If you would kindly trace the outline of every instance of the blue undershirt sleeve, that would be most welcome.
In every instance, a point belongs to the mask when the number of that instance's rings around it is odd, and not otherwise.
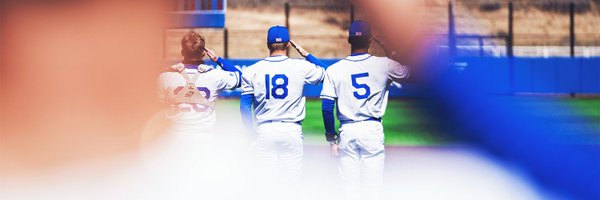
[[[242,117],[243,122],[245,126],[248,130],[254,130],[253,114],[252,110],[252,106],[254,99],[254,95],[250,94],[243,94],[245,95],[241,95],[240,106],[240,110]]]
[[[322,99],[322,112],[324,124],[326,132],[325,134],[328,135],[333,135],[337,134],[335,130],[335,120],[333,111],[335,105],[335,101],[330,99]],[[333,138],[331,137],[326,137],[329,138]],[[331,142],[333,141],[328,141]]]
[[[228,61],[220,57],[219,56],[216,62],[218,64],[223,68],[223,70],[227,71],[240,73],[240,76],[242,72],[232,64]]]
[[[316,65],[324,68],[327,67],[326,65],[317,58],[311,54],[309,54],[305,57],[306,59],[306,60]]]

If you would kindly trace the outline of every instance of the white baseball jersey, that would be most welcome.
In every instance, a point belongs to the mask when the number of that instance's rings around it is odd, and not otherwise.
[[[253,94],[255,99],[254,104],[254,111],[256,122],[259,124],[266,121],[298,122],[303,120],[305,116],[305,98],[303,94],[304,84],[318,84],[322,82],[325,74],[325,69],[302,59],[293,59],[286,56],[273,56],[258,62],[244,70],[242,77],[242,94]]]
[[[343,122],[346,121],[362,121],[371,118],[381,118],[384,116],[388,97],[388,88],[393,81],[398,82],[402,79],[407,78],[409,74],[408,68],[386,57],[378,57],[367,54],[360,54],[362,55],[350,56],[330,66],[326,71],[326,76],[323,83],[323,88],[321,94],[321,98],[334,100],[337,99],[338,119]]]
[[[186,83],[185,78],[180,74],[176,72],[165,72],[160,75],[158,80],[159,86],[158,94],[162,102],[170,105],[171,112],[167,112],[167,117],[172,121],[174,126],[186,129],[191,131],[196,130],[205,130],[211,128],[214,124],[216,119],[216,115],[214,110],[214,106],[205,106],[197,104],[174,103],[174,98],[176,94],[181,91]],[[201,94],[210,102],[214,102],[222,91],[226,89],[233,89],[237,87],[241,81],[238,73],[228,72],[218,69],[213,69],[210,66],[202,65],[199,67],[210,70],[200,74],[195,83]],[[192,65],[186,65],[185,72],[190,76],[200,72]]]

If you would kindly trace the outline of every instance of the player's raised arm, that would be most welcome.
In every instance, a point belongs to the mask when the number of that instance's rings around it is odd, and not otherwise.
[[[318,66],[323,67],[328,67],[323,63],[317,58],[313,55],[311,54],[302,47],[296,43],[292,40],[290,40],[290,42],[294,48],[298,51],[299,54],[306,58],[306,60]]]
[[[325,74],[325,64],[302,48],[301,46],[296,43],[292,41],[289,41],[292,45],[301,55],[305,57],[307,61],[311,63],[313,65],[305,65],[308,67],[306,67],[304,72],[305,78],[305,83],[308,84],[312,84],[314,85],[319,84],[323,81]]]
[[[236,67],[228,61],[217,55],[211,49],[207,48],[205,48],[206,55],[214,62],[215,62],[223,68],[223,70],[233,72],[239,73],[241,76],[242,71]]]
[[[207,48],[205,48],[205,52],[208,57],[214,62],[221,66],[223,70],[227,71],[226,73],[222,74],[223,79],[222,77],[221,82],[222,82],[225,89],[233,89],[237,88],[241,86],[241,81],[242,71],[236,67],[228,61],[216,55],[211,49]]]

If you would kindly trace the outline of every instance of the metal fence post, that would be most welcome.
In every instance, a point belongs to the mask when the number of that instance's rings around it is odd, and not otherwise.
[[[449,19],[448,27],[448,40],[449,54],[452,58],[453,57],[456,55],[456,36],[454,19],[453,6],[453,1],[449,1],[448,4],[448,21]]]
[[[483,42],[483,38],[482,36],[478,36],[479,49],[479,53],[480,57],[483,57],[484,55]]]
[[[290,9],[290,4],[291,3],[287,2],[284,4],[285,20],[285,25],[289,30],[289,26],[290,24],[289,25]]]
[[[570,56],[573,57],[575,56],[575,48],[574,50],[575,44],[575,5],[573,1],[574,0],[571,0],[569,4],[570,22]]]
[[[285,25],[288,29],[288,30],[290,33],[291,36],[290,22],[289,24],[290,12],[290,4],[291,3],[287,2],[284,4],[285,18]],[[289,56],[289,49],[286,50],[286,55]]]
[[[511,0],[508,5],[508,27],[507,46],[507,56],[509,57],[513,57],[513,48],[514,42],[513,23],[513,3]]]
[[[228,40],[229,36],[228,29],[226,28],[224,28],[223,38],[224,40],[224,56],[225,58],[229,58],[228,49]]]
[[[514,42],[513,23],[513,2],[509,0],[508,7],[508,36],[506,37],[506,41],[509,70],[510,92],[511,94],[515,94],[515,89],[514,68],[514,61],[513,46]]]
[[[355,20],[355,8],[353,4],[351,4],[350,7],[350,22],[356,21]]]

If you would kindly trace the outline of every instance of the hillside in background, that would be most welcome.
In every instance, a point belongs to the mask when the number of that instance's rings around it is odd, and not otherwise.
[[[267,27],[285,24],[284,3],[288,2],[292,3],[290,18],[290,27],[292,38],[316,55],[325,58],[338,58],[346,56],[350,50],[346,40],[347,35],[346,31],[350,21],[349,7],[348,0],[228,0],[228,7],[226,19],[226,25],[229,32],[229,56],[236,58],[258,58],[267,56],[265,40]],[[567,46],[569,42],[569,26],[568,1],[556,0],[514,0],[514,40],[516,46]],[[506,35],[508,31],[508,0],[457,0],[455,8],[456,28],[458,34],[493,35]],[[583,46],[600,46],[600,0],[576,0],[575,30],[576,34],[576,45]],[[448,0],[424,0],[430,11],[434,29],[432,34],[446,34],[448,26]],[[223,55],[223,30],[197,29],[207,37],[208,45]],[[177,47],[179,38],[186,30],[169,30],[167,40],[167,58],[178,58],[179,52]],[[485,45],[505,45],[504,40],[484,40]],[[375,53],[380,54],[380,50],[375,46]],[[360,19],[360,8],[357,8],[357,14]],[[293,51],[292,56],[299,57]]]

